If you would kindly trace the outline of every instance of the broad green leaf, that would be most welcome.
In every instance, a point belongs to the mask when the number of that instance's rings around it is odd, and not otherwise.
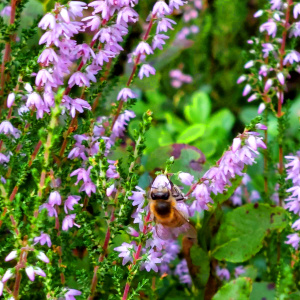
[[[215,300],[248,300],[252,289],[252,282],[250,278],[244,277],[240,277],[236,279],[229,282],[223,286],[219,290],[214,296],[212,299]]]
[[[224,108],[213,114],[209,121],[209,127],[213,128],[217,127],[224,128],[228,133],[232,128],[234,124],[235,120],[235,119],[234,115],[231,113],[229,109],[225,108]]]
[[[274,300],[276,296],[276,291],[274,283],[262,282],[254,282],[252,291],[250,295],[250,300],[264,299],[265,300]]]
[[[193,265],[198,266],[197,275],[195,279],[197,287],[200,288],[205,287],[209,277],[210,273],[210,260],[208,255],[203,249],[196,245],[195,245],[191,248],[190,253]]]
[[[205,123],[207,120],[210,114],[211,110],[211,102],[208,95],[205,93],[201,91],[197,92],[192,95],[192,101],[190,105],[185,106],[184,111],[185,118],[191,123],[197,124],[198,123]]]
[[[204,134],[206,126],[203,124],[197,124],[190,126],[182,132],[179,136],[177,140],[177,143],[185,143],[187,144],[192,142],[196,140],[202,136]]]
[[[263,240],[268,233],[272,230],[282,230],[286,227],[288,219],[287,213],[282,207],[272,207],[267,204],[257,204],[247,204],[232,211],[226,214],[217,234],[216,241],[216,247],[213,251],[212,255],[217,259],[236,263],[245,261],[249,259],[261,249]]]

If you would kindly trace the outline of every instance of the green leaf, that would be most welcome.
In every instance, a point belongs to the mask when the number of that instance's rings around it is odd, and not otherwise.
[[[226,214],[223,222],[222,222],[216,238],[216,245],[217,245],[212,254],[217,260],[224,260],[235,263],[247,261],[261,249],[263,240],[268,233],[272,230],[282,230],[286,227],[288,219],[287,212],[281,207],[272,207],[267,204],[257,204],[247,204],[232,211]]]
[[[197,266],[198,268],[197,272],[197,276],[195,279],[197,287],[202,288],[204,288],[209,278],[210,272],[210,260],[208,254],[203,249],[196,245],[195,245],[191,247],[190,254],[192,261],[193,265]]]
[[[237,299],[242,300],[248,300],[252,289],[252,282],[250,278],[244,277],[240,277],[236,279],[229,282],[223,286],[221,288],[214,296],[212,299],[215,300],[233,300]]]
[[[206,126],[203,124],[197,124],[190,126],[182,132],[179,136],[177,140],[177,143],[185,143],[187,144],[192,142],[196,140],[202,136],[204,134]]]
[[[184,111],[185,118],[191,123],[197,124],[198,123],[205,123],[207,120],[210,114],[211,110],[211,103],[210,99],[207,94],[201,91],[193,94],[192,99],[192,103],[189,105],[185,106]]]
[[[275,299],[276,295],[276,291],[274,283],[262,282],[254,282],[253,285],[253,289],[250,296],[250,300],[255,300],[260,299],[271,300]]]
[[[222,109],[217,112],[213,114],[209,121],[209,127],[214,128],[219,127],[225,129],[228,133],[232,128],[234,124],[235,120],[235,119],[234,115],[231,113],[229,109],[225,108],[226,109]]]

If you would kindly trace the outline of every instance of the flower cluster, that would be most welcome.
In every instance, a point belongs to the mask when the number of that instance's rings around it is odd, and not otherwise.
[[[293,185],[291,188],[287,189],[287,193],[291,193],[289,197],[285,199],[286,203],[285,208],[292,212],[299,217],[300,213],[300,153],[298,150],[297,155],[293,156],[287,156],[285,157],[289,162],[285,165],[287,174],[288,175],[286,179],[292,181]],[[298,249],[300,240],[299,233],[293,233],[287,236],[289,240],[285,242],[288,244],[291,244],[293,248]],[[298,219],[292,224],[292,228],[298,232],[300,229],[300,220]]]

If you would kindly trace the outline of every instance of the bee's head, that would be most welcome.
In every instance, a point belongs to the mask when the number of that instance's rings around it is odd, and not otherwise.
[[[170,180],[165,175],[161,174],[156,177],[152,184],[150,192],[150,196],[152,200],[168,200],[170,196],[171,186]]]

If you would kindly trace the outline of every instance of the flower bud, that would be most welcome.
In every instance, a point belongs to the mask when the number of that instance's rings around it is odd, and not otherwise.
[[[285,80],[284,76],[281,72],[277,74],[277,76],[278,80],[281,85],[284,85],[285,81]]]
[[[49,263],[49,258],[45,255],[46,254],[40,251],[37,256],[37,258],[46,263]]]
[[[8,269],[3,276],[1,281],[4,283],[11,278],[14,274],[12,271],[12,269]]]
[[[34,270],[32,266],[28,266],[30,267],[26,267],[25,270],[26,273],[29,279],[29,280],[34,281],[35,279],[35,275]]]
[[[5,260],[6,262],[14,259],[17,257],[17,251],[15,250],[13,251],[12,251],[6,256]]]
[[[188,186],[192,185],[193,179],[194,181],[194,176],[191,175],[191,174],[183,172],[180,172],[178,176],[180,181],[184,184],[186,185],[190,185]]]
[[[260,114],[264,111],[266,107],[265,103],[261,103],[258,108],[258,114]]]
[[[7,107],[10,108],[14,102],[15,98],[15,94],[14,93],[10,93],[8,96],[7,101]]]
[[[239,138],[235,138],[233,139],[232,150],[234,153],[240,148],[241,144],[241,139]]]

